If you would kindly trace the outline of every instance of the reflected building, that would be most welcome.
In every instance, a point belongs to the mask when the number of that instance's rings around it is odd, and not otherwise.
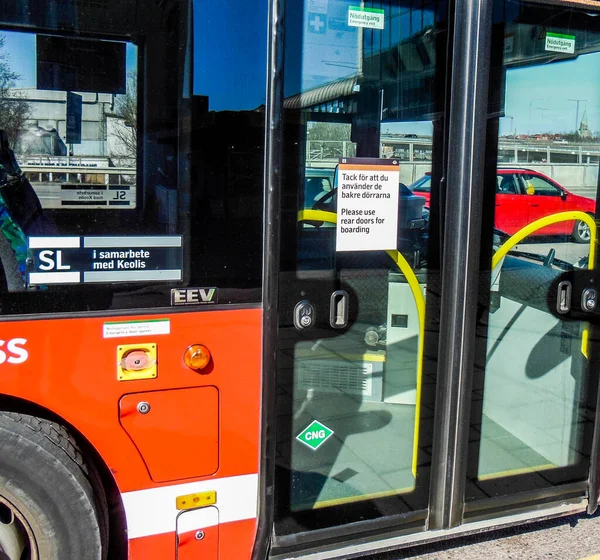
[[[15,150],[20,156],[65,156],[69,155],[98,158],[120,158],[123,151],[118,136],[114,134],[114,129],[122,120],[115,113],[115,95],[104,93],[82,93],[81,143],[67,145],[66,140],[67,136],[66,91],[51,91],[32,88],[12,89],[19,98],[27,101],[29,112],[25,130],[21,135]]]
[[[304,13],[303,46],[306,62],[298,86],[299,91],[286,91],[285,107],[337,114],[354,114],[377,113],[378,120],[429,120],[440,108],[434,106],[433,97],[436,56],[436,42],[439,38],[435,18],[435,4],[426,2],[399,2],[388,0],[382,2],[365,2],[365,7],[383,10],[383,29],[351,28],[347,22],[348,2],[332,1],[328,3],[327,12],[319,19],[328,26],[316,33],[310,22],[317,16],[309,12]],[[319,64],[315,64],[307,53],[320,48]],[[335,48],[328,46],[335,43]]]
[[[579,137],[583,139],[592,139],[592,134],[589,128],[588,122],[587,109],[583,114],[582,120],[579,127],[578,132]]]

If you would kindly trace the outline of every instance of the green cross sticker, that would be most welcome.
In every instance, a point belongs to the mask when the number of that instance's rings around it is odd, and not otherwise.
[[[321,423],[316,420],[314,420],[311,424],[304,429],[301,433],[296,436],[297,440],[309,447],[313,450],[317,450],[327,439],[333,435],[333,431]]]

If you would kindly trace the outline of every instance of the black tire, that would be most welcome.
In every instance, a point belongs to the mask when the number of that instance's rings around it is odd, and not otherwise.
[[[584,222],[580,220],[577,220],[574,225],[572,236],[573,241],[577,243],[589,243],[591,235],[589,226]]]
[[[24,557],[33,560],[105,560],[107,552],[108,520],[106,500],[96,471],[84,462],[82,454],[76,442],[64,427],[56,423],[28,415],[0,411],[0,521],[16,523],[13,533],[16,537],[5,536],[7,548],[16,541],[25,542],[30,554]],[[2,545],[0,541],[0,558],[3,558]]]

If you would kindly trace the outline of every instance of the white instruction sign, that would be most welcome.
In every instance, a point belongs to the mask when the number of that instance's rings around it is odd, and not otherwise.
[[[336,251],[364,251],[397,249],[397,240],[399,193],[399,165],[397,160],[391,159],[359,158],[342,158],[338,167],[337,186],[337,222]]]
[[[545,46],[545,50],[548,51],[573,54],[575,51],[575,35],[570,35],[550,32],[546,32]]]

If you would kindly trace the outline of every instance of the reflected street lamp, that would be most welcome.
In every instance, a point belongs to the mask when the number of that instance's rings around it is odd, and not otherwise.
[[[541,107],[536,107],[535,109],[540,111],[542,116],[542,120],[544,123],[545,119],[544,116],[547,111],[548,113],[549,109]]]
[[[510,125],[509,136],[513,136],[513,129],[514,117],[510,115],[504,115],[504,118],[510,119]]]
[[[531,133],[531,113],[532,105],[534,101],[544,101],[545,103],[546,99],[544,98],[532,98],[531,100],[530,98],[529,109],[529,118],[528,122],[529,126],[528,131],[528,137]]]

